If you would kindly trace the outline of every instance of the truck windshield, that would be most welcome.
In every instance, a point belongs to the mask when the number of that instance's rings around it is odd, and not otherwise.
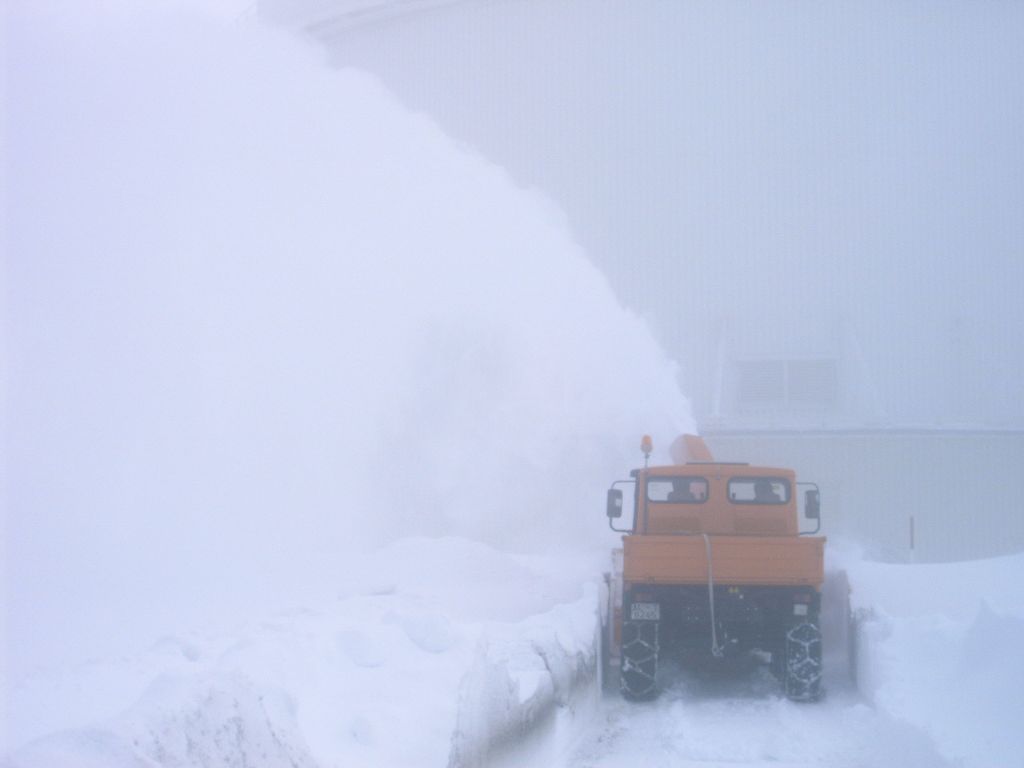
[[[789,482],[786,478],[770,477],[737,477],[729,480],[728,491],[730,502],[746,504],[784,504],[789,502],[791,491]]]
[[[650,477],[647,482],[647,497],[649,501],[665,503],[704,503],[708,497],[708,482],[706,478],[700,477]]]

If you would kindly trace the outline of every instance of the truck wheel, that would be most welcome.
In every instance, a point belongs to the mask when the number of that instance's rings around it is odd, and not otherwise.
[[[793,701],[813,701],[819,699],[821,690],[822,650],[821,633],[817,623],[806,622],[795,626],[787,632],[785,640],[785,662],[784,679],[786,696]]]
[[[622,694],[626,699],[640,700],[653,698],[657,692],[656,679],[658,656],[658,623],[650,621],[624,621],[622,625],[620,688]]]

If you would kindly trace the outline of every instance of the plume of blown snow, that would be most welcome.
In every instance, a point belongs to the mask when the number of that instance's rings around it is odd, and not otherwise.
[[[306,46],[244,20],[172,7],[97,1],[11,4],[7,9],[8,407],[7,583],[10,657],[15,669],[61,657],[110,652],[178,627],[217,623],[334,594],[346,577],[346,553],[410,536],[462,536],[514,551],[582,547],[601,539],[603,488],[634,464],[639,434],[651,431],[662,445],[693,423],[671,365],[638,318],[626,312],[575,242],[562,214],[539,192],[515,187],[503,170],[446,137],[432,122],[408,111],[366,73],[329,70]]]

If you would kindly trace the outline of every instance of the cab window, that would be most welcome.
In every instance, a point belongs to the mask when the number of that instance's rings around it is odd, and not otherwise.
[[[731,502],[745,504],[784,504],[789,502],[791,493],[790,483],[786,478],[770,477],[737,477],[729,480],[728,487],[728,494]]]
[[[705,502],[708,497],[708,482],[706,478],[700,477],[650,477],[647,483],[647,499],[652,502],[661,503],[687,503],[692,504]]]

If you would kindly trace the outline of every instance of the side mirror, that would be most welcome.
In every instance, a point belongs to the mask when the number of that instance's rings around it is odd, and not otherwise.
[[[607,491],[607,505],[606,514],[609,519],[616,519],[621,517],[623,506],[623,494],[621,489],[612,488]]]
[[[820,499],[819,490],[806,490],[805,497],[805,505],[804,509],[805,517],[812,520],[820,520]]]

